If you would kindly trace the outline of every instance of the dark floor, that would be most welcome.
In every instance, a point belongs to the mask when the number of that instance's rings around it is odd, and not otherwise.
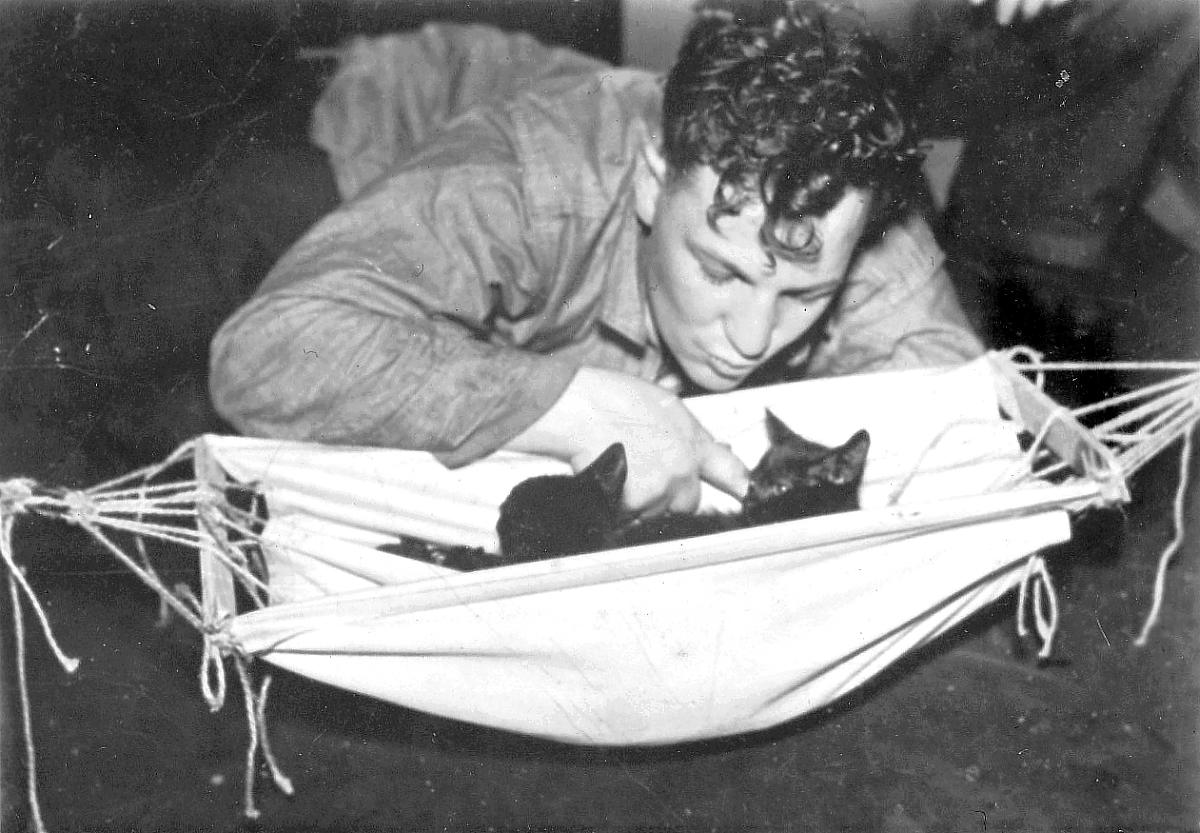
[[[47,825],[54,831],[567,829],[988,831],[1200,829],[1199,703],[1200,491],[1191,485],[1186,513],[1191,529],[1170,570],[1164,617],[1146,649],[1130,644],[1149,607],[1156,557],[1171,537],[1170,506],[1179,477],[1174,448],[1135,477],[1128,508],[1077,519],[1075,539],[1052,557],[1064,613],[1054,661],[1040,666],[1012,635],[1012,598],[830,709],[767,733],[678,749],[608,750],[558,746],[382,705],[278,672],[268,712],[274,747],[297,792],[284,798],[258,773],[259,823],[241,819],[246,722],[235,686],[223,711],[210,715],[198,688],[199,639],[184,624],[156,627],[157,602],[81,534],[46,522],[24,518],[17,528],[17,551],[66,651],[84,660],[75,676],[60,671],[28,616],[29,676],[42,803]],[[23,473],[49,484],[86,485],[156,459],[190,435],[222,428],[204,398],[203,360],[212,328],[253,286],[276,255],[334,200],[322,159],[303,143],[303,114],[322,69],[283,62],[271,71],[289,84],[234,87],[220,120],[209,124],[207,102],[182,102],[173,86],[142,97],[158,108],[184,107],[174,142],[153,152],[111,141],[112,125],[98,120],[31,121],[30,171],[5,172],[26,190],[5,202],[3,247],[18,279],[0,313],[0,480]],[[1012,301],[1013,340],[1032,341],[1060,358],[1197,358],[1196,259],[1140,221],[1121,255],[1120,284],[1072,290],[1100,302],[1108,326],[1080,333],[1065,310],[1030,299]],[[23,752],[16,732],[11,629],[5,623],[2,655],[3,831],[25,829]],[[164,573],[172,581],[191,577],[187,561],[167,553]],[[267,70],[252,61],[233,77]]]

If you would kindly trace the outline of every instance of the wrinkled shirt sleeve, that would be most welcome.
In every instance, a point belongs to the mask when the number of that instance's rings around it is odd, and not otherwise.
[[[458,127],[425,156],[420,155],[315,226],[272,270],[257,294],[220,329],[212,345],[210,388],[217,411],[245,434],[301,440],[430,450],[452,466],[495,450],[534,422],[560,396],[578,367],[570,360],[522,348],[495,323],[528,321],[541,315],[550,275],[532,245],[521,190],[520,167],[502,132],[481,117]]]
[[[888,230],[877,244],[867,248],[853,265],[844,294],[820,344],[813,351],[807,369],[809,376],[827,376],[958,364],[981,355],[984,348],[961,309],[945,264],[945,257],[926,221],[915,215]]]

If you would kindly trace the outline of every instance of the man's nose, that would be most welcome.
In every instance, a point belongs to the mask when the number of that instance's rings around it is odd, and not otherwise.
[[[762,359],[769,348],[776,321],[776,307],[774,295],[762,292],[755,292],[749,297],[739,298],[733,303],[728,311],[724,322],[726,337],[742,359],[750,361]]]

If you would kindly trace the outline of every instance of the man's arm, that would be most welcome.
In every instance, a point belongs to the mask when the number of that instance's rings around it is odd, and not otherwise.
[[[516,319],[537,315],[543,275],[529,248],[516,166],[504,161],[501,147],[487,164],[422,165],[395,175],[378,189],[325,218],[283,257],[255,296],[222,327],[212,346],[211,387],[216,409],[238,429],[251,434],[330,442],[418,448],[439,452],[448,462],[462,462],[489,452],[525,429],[550,407],[573,377],[576,367],[565,360],[521,350],[496,336],[493,320],[499,316]]]
[[[740,498],[746,488],[746,469],[728,448],[714,442],[673,394],[642,380],[601,368],[584,368],[554,353],[593,324],[603,302],[603,284],[581,279],[596,241],[585,210],[527,216],[522,167],[505,132],[501,113],[460,120],[431,149],[316,226],[276,266],[257,295],[222,328],[213,344],[211,386],[216,408],[240,430],[257,435],[430,450],[450,465],[471,461],[499,447],[549,454],[581,468],[612,442],[625,442],[630,464],[625,496],[627,507],[636,512],[694,509],[702,479]],[[562,216],[562,228],[544,226]]]
[[[456,325],[412,312],[390,317],[322,297],[274,297],[252,302],[222,330],[212,348],[211,388],[216,409],[240,431],[246,434],[333,443],[423,449],[437,453],[448,463],[466,462],[492,451],[537,419],[558,397],[574,375],[575,367],[558,359],[474,340]]]

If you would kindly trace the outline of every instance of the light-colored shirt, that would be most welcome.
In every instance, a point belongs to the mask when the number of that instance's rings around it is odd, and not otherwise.
[[[212,344],[210,386],[216,409],[239,430],[250,435],[430,450],[450,465],[468,462],[501,447],[549,409],[583,364],[611,369],[654,381],[664,372],[663,358],[648,327],[636,264],[641,231],[634,210],[633,175],[639,150],[658,131],[661,80],[636,70],[605,68],[532,86],[508,99],[483,102],[454,117],[429,140],[313,228],[279,260],[254,297],[225,323]],[[957,363],[982,352],[957,303],[936,242],[925,221],[914,217],[862,250],[853,263],[839,305],[798,367],[808,376],[832,375],[890,368]]]

